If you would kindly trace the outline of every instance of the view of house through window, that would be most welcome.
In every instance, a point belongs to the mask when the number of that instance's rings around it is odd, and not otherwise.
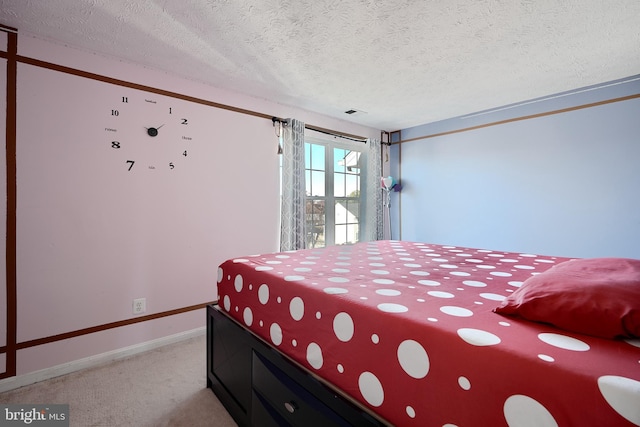
[[[307,142],[305,146],[306,197],[306,212],[307,248],[314,248],[332,245],[352,244],[360,241],[361,179],[361,157],[363,153],[350,147],[325,143]]]

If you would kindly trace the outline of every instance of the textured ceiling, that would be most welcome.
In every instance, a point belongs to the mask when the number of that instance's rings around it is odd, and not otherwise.
[[[173,73],[179,76],[385,130],[394,130],[475,112],[629,76],[640,73],[640,0],[225,0],[0,0],[0,24],[73,46]],[[350,116],[343,113],[351,108],[362,112]]]

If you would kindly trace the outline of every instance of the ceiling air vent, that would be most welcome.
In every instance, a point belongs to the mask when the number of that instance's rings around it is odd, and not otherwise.
[[[351,109],[346,111],[345,110],[345,114],[349,114],[349,115],[353,114],[357,112],[357,110]]]

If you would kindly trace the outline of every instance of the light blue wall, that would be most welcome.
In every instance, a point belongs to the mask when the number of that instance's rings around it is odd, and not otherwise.
[[[398,148],[400,178],[404,187],[400,196],[398,236],[407,240],[574,257],[618,256],[640,258],[640,97],[621,101],[522,120],[441,136],[402,143]],[[640,94],[640,76],[534,101],[522,106],[510,106],[470,117],[453,119],[402,130],[402,140],[542,113],[633,95]]]

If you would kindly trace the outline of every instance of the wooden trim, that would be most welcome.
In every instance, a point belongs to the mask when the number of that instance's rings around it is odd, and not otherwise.
[[[17,60],[23,63],[94,80],[157,94],[196,103],[203,105],[261,118],[273,121],[274,118],[280,121],[284,121],[284,119],[276,116],[231,106],[179,93],[117,79],[77,69],[18,55]],[[309,124],[304,124],[307,129],[328,133],[348,138],[366,141],[366,137],[333,130]]]
[[[65,340],[89,334],[129,325],[184,313],[205,308],[210,304],[216,303],[213,301],[195,305],[139,317],[123,320],[101,325],[78,330],[47,337],[27,341],[17,344],[17,349],[19,350],[51,343],[58,341]]]
[[[7,48],[6,115],[6,220],[6,327],[6,357],[5,372],[0,374],[0,378],[16,375],[17,327],[17,275],[16,216],[17,196],[16,165],[16,118],[17,46],[17,36],[15,32],[8,33]]]
[[[16,57],[19,62],[51,70],[112,84],[175,98],[208,106],[218,108],[271,120],[273,116],[253,111],[222,104],[191,96],[157,88],[113,78],[77,69],[19,55]]]
[[[422,136],[391,143],[393,144],[398,144],[453,134],[509,123],[526,120],[563,113],[594,107],[628,100],[640,98],[640,94],[631,95],[577,106],[530,115],[513,118],[465,128]]]

